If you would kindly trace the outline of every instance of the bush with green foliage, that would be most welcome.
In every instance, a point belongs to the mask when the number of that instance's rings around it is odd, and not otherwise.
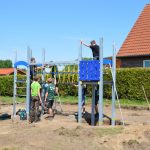
[[[0,60],[0,68],[12,68],[12,61],[10,60]]]
[[[131,99],[141,100],[145,99],[144,94],[142,88],[142,86],[144,86],[148,99],[150,98],[150,91],[149,93],[150,87],[150,69],[148,68],[130,68],[128,69],[117,69],[117,79],[116,81],[118,94],[119,98],[124,99],[128,99],[133,100]],[[1,76],[0,79],[0,95],[3,96],[12,96],[13,94],[13,76]],[[59,92],[62,96],[66,96],[68,95],[73,96],[77,96],[78,94],[78,87],[72,84],[72,85],[63,84],[59,84]],[[77,82],[77,75],[60,75],[59,80],[60,78],[60,82],[68,82],[68,80],[72,81]],[[111,98],[111,85],[104,85],[104,97],[107,98]],[[105,74],[104,79],[107,81],[111,81],[111,71],[108,69]],[[90,96],[91,96],[92,87],[93,86],[89,85],[87,87],[87,95]],[[24,91],[20,89],[18,92],[20,94],[25,94],[25,91]],[[25,78],[26,77],[20,76],[18,77],[23,78]],[[47,75],[46,78],[50,77],[50,75]],[[22,85],[18,85],[18,86],[22,86]],[[24,86],[25,86],[25,84],[23,85]],[[72,79],[73,77],[73,81]]]
[[[143,100],[145,99],[144,94],[142,87],[143,86],[146,92],[147,97],[150,98],[150,92],[149,94],[150,86],[150,69],[148,68],[120,68],[122,69],[117,69],[116,80],[116,86],[119,98],[124,99],[130,99],[130,100],[134,99],[139,100]],[[104,88],[104,97],[109,98],[111,97],[111,86],[109,85],[105,85]],[[107,76],[105,76],[105,80],[109,80],[110,82],[111,77],[111,73],[110,70]]]
[[[13,76],[0,76],[0,95],[3,96],[12,96],[13,94]]]
[[[150,87],[150,68],[128,68],[126,69],[117,69],[117,86],[118,94],[120,98],[133,99],[142,100],[140,99],[145,99],[144,94],[142,89],[142,85],[144,87],[148,98],[150,98],[150,91],[149,93]]]

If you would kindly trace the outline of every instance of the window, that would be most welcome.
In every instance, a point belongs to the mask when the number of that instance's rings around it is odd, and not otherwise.
[[[143,67],[150,67],[150,60],[144,60],[143,63]]]

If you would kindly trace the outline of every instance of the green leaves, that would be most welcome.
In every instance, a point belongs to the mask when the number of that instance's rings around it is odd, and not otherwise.
[[[148,68],[125,68],[123,69],[117,69],[116,80],[116,86],[118,93],[119,98],[123,99],[136,100],[145,100],[144,94],[142,88],[143,85],[147,96],[149,100],[150,98],[150,69]],[[66,75],[61,74],[59,77],[59,92],[61,96],[77,96],[78,94],[78,87],[73,84],[63,84],[62,82],[68,83],[73,83],[78,82],[78,75],[74,74]],[[12,96],[13,94],[13,76],[0,76],[0,95],[3,96]],[[104,97],[108,99],[109,98],[111,98],[111,85],[104,85]],[[107,70],[104,75],[104,80],[107,81],[111,81],[112,79],[110,70]],[[92,87],[93,86],[89,85],[87,87],[87,96],[91,96],[92,95],[91,90],[92,92]],[[18,94],[22,94],[24,95],[26,91],[22,89],[18,89]],[[19,76],[20,79],[27,78],[24,76]],[[46,75],[46,78],[50,77],[52,75]],[[25,86],[25,84],[23,85],[17,85],[20,86]],[[68,71],[72,71],[71,69]],[[76,69],[78,68],[73,69],[76,70]]]
[[[10,60],[0,60],[0,68],[12,68],[12,61]]]

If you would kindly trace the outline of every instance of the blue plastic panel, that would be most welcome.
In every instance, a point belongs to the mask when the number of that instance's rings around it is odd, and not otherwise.
[[[112,67],[112,60],[107,59],[103,59],[103,64],[105,65],[109,65],[109,63]]]
[[[42,64],[38,64],[35,66],[40,67],[42,66]]]
[[[20,65],[25,66],[27,67],[28,65],[28,63],[24,61],[18,61],[14,64],[14,68],[17,68],[17,66],[22,66]],[[43,65],[41,64],[37,64],[34,66],[40,67]]]
[[[14,68],[17,68],[17,66],[22,66],[20,65],[25,66],[27,67],[28,65],[28,63],[24,61],[18,61],[14,64]]]
[[[89,61],[82,60],[84,61],[80,61],[79,68],[79,80],[84,81],[98,81],[100,78],[100,65],[99,60],[87,60]]]
[[[99,81],[100,79],[100,60],[82,60],[81,62],[80,60],[79,69],[79,80],[82,81]],[[104,59],[103,62],[104,65],[112,65],[112,60]]]

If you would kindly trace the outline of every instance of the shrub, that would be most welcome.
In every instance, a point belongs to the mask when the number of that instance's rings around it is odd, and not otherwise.
[[[150,69],[148,68],[126,68],[124,69],[117,69],[117,73],[116,78],[117,76],[116,83],[117,86],[116,86],[118,93],[119,98],[124,99],[128,99],[133,100],[131,99],[141,100],[145,99],[144,94],[142,88],[143,85],[144,87],[148,98],[150,98],[150,91],[149,93],[150,87]],[[13,96],[13,76],[1,76],[0,79],[0,95],[5,96]],[[65,96],[69,95],[72,96],[77,96],[78,94],[78,87],[72,84],[59,84],[59,91],[60,95]],[[78,75],[60,75],[59,78],[59,82],[77,82],[78,77],[76,76]],[[111,98],[111,85],[104,85],[104,97],[107,98]],[[105,71],[108,72],[104,75],[104,79],[107,81],[111,81],[111,71],[109,70]],[[90,96],[92,95],[91,90],[92,92],[92,87],[93,86],[89,85],[87,87],[87,95]],[[19,89],[18,92],[19,94],[23,94],[24,95],[26,91],[21,89]],[[18,78],[22,79],[26,77],[24,76],[18,76]],[[18,84],[16,85],[19,86],[25,86],[25,83],[24,85]],[[46,78],[50,77],[52,75],[46,75]]]

